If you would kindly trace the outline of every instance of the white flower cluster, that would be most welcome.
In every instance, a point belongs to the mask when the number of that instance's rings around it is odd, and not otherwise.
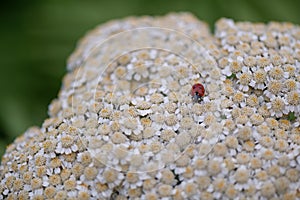
[[[278,23],[274,22],[267,25],[262,24],[238,23],[236,24],[231,20],[224,19],[219,21],[217,25],[216,36],[220,41],[222,45],[222,49],[227,55],[220,60],[220,67],[222,67],[222,73],[235,79],[235,88],[245,93],[245,98],[250,98],[248,103],[252,106],[254,98],[258,101],[256,106],[266,106],[271,116],[279,118],[292,112],[293,113],[299,115],[300,111],[300,86],[299,79],[300,63],[299,61],[300,57],[299,28],[287,23]]]
[[[237,23],[227,19],[221,19],[216,25],[216,37],[211,37],[206,25],[187,13],[180,13],[159,17],[128,18],[124,20],[110,22],[97,28],[86,36],[70,59],[68,64],[69,72],[63,80],[63,85],[58,98],[54,100],[49,107],[49,117],[40,128],[34,127],[18,138],[7,148],[0,167],[0,199],[184,199],[271,199],[300,199],[300,128],[299,124],[300,102],[299,98],[300,90],[300,27],[291,24],[273,22],[269,24]],[[201,102],[194,102],[190,94],[191,88],[196,83],[202,83],[206,90],[205,95]]]

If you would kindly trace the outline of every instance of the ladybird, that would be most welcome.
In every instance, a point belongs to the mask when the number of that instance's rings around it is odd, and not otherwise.
[[[194,102],[198,102],[199,103],[204,95],[205,94],[205,90],[203,85],[199,83],[197,83],[193,85],[190,93]]]

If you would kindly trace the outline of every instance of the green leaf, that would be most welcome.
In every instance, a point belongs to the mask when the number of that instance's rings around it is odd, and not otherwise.
[[[226,77],[228,79],[235,79],[236,78],[236,74],[232,73],[231,75]]]
[[[288,117],[289,122],[290,121],[294,121],[296,118],[295,114],[293,113],[295,112],[289,112]]]

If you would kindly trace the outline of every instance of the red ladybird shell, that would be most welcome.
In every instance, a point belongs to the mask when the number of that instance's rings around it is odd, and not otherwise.
[[[192,86],[191,95],[193,96],[198,95],[199,97],[203,97],[205,93],[205,90],[203,85],[199,83],[197,83]]]

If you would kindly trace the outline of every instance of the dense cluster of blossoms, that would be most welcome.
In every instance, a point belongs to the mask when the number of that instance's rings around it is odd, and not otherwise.
[[[299,124],[300,104],[300,27],[287,23],[252,24],[247,22],[235,23],[227,18],[217,21],[215,37],[211,37],[207,25],[186,13],[168,15],[164,17],[141,17],[109,22],[97,28],[86,36],[68,62],[69,73],[65,76],[58,98],[54,100],[49,107],[49,119],[46,119],[41,128],[30,128],[10,145],[2,159],[0,170],[0,199],[154,199],[290,199],[300,198],[300,128]],[[194,102],[189,94],[192,85],[199,82],[205,86],[206,94],[200,103]]]

